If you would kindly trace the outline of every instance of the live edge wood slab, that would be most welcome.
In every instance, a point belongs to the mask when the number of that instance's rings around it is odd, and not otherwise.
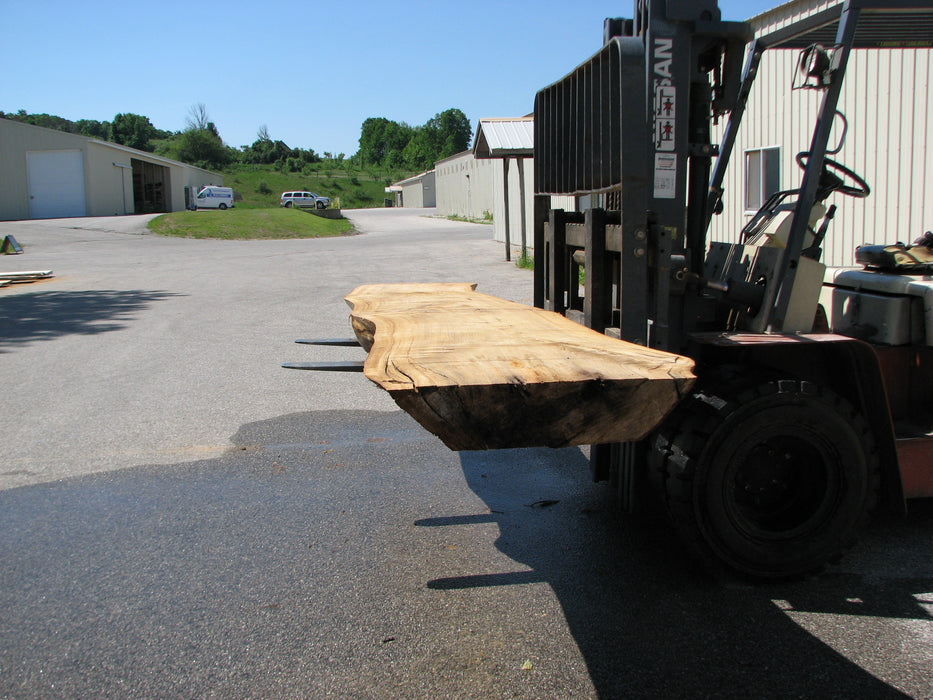
[[[345,297],[352,309],[350,319],[357,338],[368,354],[364,367],[364,375],[390,393],[399,406],[455,451],[538,446],[556,447],[629,441],[644,438],[663,418],[695,382],[692,359],[609,338],[555,313],[475,292],[475,283],[442,284],[376,284],[360,286]]]

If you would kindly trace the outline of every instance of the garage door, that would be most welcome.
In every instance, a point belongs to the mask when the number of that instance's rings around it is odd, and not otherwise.
[[[86,216],[83,153],[79,150],[64,150],[62,151],[35,151],[27,152],[27,171],[30,213],[30,218],[53,218]]]

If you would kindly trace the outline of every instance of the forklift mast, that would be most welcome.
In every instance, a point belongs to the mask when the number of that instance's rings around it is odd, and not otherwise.
[[[719,154],[711,139],[711,120],[730,111],[739,98],[743,52],[752,37],[751,26],[742,22],[723,22],[715,0],[636,0],[634,19],[605,20],[603,49],[569,75],[538,93],[535,104],[535,193],[542,196],[536,210],[536,250],[545,252],[546,263],[536,271],[535,304],[559,312],[582,311],[587,325],[633,342],[671,351],[680,349],[699,311],[681,291],[684,270],[700,273],[705,259],[708,197],[712,158]],[[618,220],[585,222],[573,212],[547,212],[547,195],[589,195],[621,213]],[[565,255],[566,225],[572,226],[571,237],[580,235],[580,223],[591,232],[579,247],[588,255],[586,298],[573,294],[574,261]],[[600,260],[606,251],[621,257],[607,267]],[[632,293],[622,296],[622,283]]]

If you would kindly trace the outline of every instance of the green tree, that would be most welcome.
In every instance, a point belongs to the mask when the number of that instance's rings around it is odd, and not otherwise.
[[[273,140],[266,126],[262,125],[257,132],[257,139],[249,146],[244,146],[238,154],[239,161],[248,164],[271,164],[276,163],[291,170],[300,170],[303,165],[320,162],[321,158],[311,149],[291,148],[281,140]],[[284,165],[289,159],[300,161],[299,165],[295,168],[295,163]]]
[[[156,130],[147,117],[130,113],[122,113],[115,116],[110,126],[110,140],[119,144],[146,151],[152,151],[150,140],[154,137]]]
[[[15,114],[0,112],[1,117],[24,123],[67,132],[72,133],[78,133],[74,122],[55,115],[43,114],[30,114],[21,108]]]
[[[435,160],[440,160],[468,149],[470,145],[472,133],[470,123],[465,114],[460,109],[452,108],[438,114],[426,124],[426,128],[433,130],[436,134],[435,139],[438,150]]]
[[[240,155],[240,161],[244,163],[253,164],[272,164],[286,159],[293,156],[293,151],[283,142],[279,140],[274,141],[268,138],[259,138],[252,145],[245,148]]]
[[[380,163],[385,156],[385,130],[390,120],[382,117],[368,118],[362,123],[358,154],[361,160],[367,163]]]
[[[183,131],[175,145],[174,157],[178,160],[208,169],[221,169],[233,160],[233,154],[223,143],[213,122],[208,122],[207,128],[201,129],[189,128]]]
[[[422,127],[414,135],[402,152],[402,160],[407,167],[418,170],[428,170],[433,162],[440,159],[436,155],[438,151],[437,136],[435,131]]]
[[[90,137],[105,140],[109,140],[110,130],[110,122],[102,122],[95,120],[82,119],[75,122],[75,126],[79,134]]]
[[[402,158],[401,154],[414,135],[415,130],[407,124],[393,121],[381,117],[365,119],[361,129],[359,156],[362,164],[370,164],[381,165],[387,162],[400,162]]]
[[[186,128],[169,146],[166,156],[207,169],[221,169],[236,159],[236,152],[225,145],[214,122],[210,118],[203,102],[190,107],[186,122]]]
[[[361,165],[378,165],[391,169],[411,168],[416,169],[428,169],[436,161],[466,150],[471,142],[471,130],[469,121],[460,109],[449,109],[436,115],[423,126],[414,128],[404,123],[395,122],[382,117],[366,119],[361,128],[359,159]]]

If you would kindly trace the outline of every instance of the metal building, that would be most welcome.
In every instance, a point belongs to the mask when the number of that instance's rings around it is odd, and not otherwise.
[[[95,139],[0,118],[0,220],[9,220],[119,215],[183,210],[200,188],[207,185],[223,185],[222,175],[150,153]]]
[[[493,181],[493,161],[475,159],[472,151],[464,151],[435,163],[437,194],[437,213],[446,216],[452,215],[472,219],[492,218],[494,212]]]
[[[395,206],[413,208],[432,208],[436,206],[435,170],[430,170],[398,182],[386,188],[386,193],[395,195]]]
[[[835,196],[829,201],[839,209],[824,245],[823,261],[830,266],[854,265],[854,248],[864,243],[911,242],[933,227],[933,116],[930,83],[933,71],[933,40],[903,44],[896,30],[875,48],[852,51],[839,104],[843,116],[835,120],[829,149],[834,149],[844,137],[843,146],[831,157],[865,178],[873,190],[866,200]],[[796,50],[776,50],[765,53],[749,101],[725,184],[724,212],[713,219],[711,239],[736,242],[739,231],[770,193],[798,186],[801,172],[795,160],[797,153],[808,150],[810,133],[821,98],[819,90],[794,89],[793,80],[800,53]],[[838,1],[793,0],[749,20],[758,35],[768,34],[800,18],[814,15],[842,3]],[[835,22],[827,26],[828,43],[832,43]]]
[[[534,247],[531,232],[533,217],[534,166],[533,151],[533,117],[513,118],[485,118],[480,120],[473,139],[473,149],[437,162],[435,166],[437,177],[437,208],[439,214],[461,216],[474,219],[492,218],[494,240],[504,243],[508,240],[510,250],[521,248],[523,239],[528,249]],[[555,206],[573,209],[576,202],[570,197],[555,198]]]

